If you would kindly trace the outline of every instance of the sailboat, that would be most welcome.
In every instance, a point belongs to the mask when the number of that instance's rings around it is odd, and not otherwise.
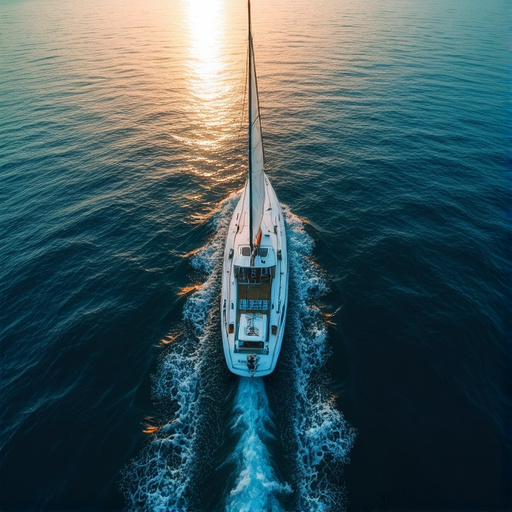
[[[230,223],[226,239],[222,275],[221,310],[221,328],[225,360],[230,371],[241,376],[261,377],[269,374],[275,369],[282,344],[286,321],[289,275],[285,226],[282,210],[276,195],[264,171],[264,154],[251,22],[250,0],[248,0],[248,159],[248,176],[238,204],[235,209]]]

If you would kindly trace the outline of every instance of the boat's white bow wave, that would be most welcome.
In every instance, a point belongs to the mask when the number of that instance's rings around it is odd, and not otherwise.
[[[326,477],[326,471],[340,472],[339,466],[346,462],[355,435],[332,401],[317,384],[311,373],[323,370],[328,353],[326,330],[319,312],[311,302],[326,290],[325,278],[312,259],[313,241],[305,231],[303,222],[285,207],[292,281],[288,318],[290,330],[284,342],[291,344],[287,353],[291,355],[282,369],[289,372],[293,388],[289,390],[294,439],[283,440],[274,425],[263,380],[240,378],[235,396],[230,421],[230,439],[236,438],[236,444],[225,464],[233,468],[221,505],[228,511],[283,510],[282,502],[296,502],[294,509],[308,511],[339,510],[341,498],[337,488]],[[219,432],[226,428],[212,410],[222,404],[223,397],[218,395],[219,376],[227,374],[220,348],[218,318],[219,277],[226,230],[240,193],[234,193],[224,202],[212,220],[215,234],[206,245],[191,257],[192,266],[206,274],[206,280],[188,296],[183,310],[184,330],[176,340],[166,346],[153,381],[153,397],[155,404],[168,411],[163,425],[152,434],[149,442],[124,470],[122,487],[130,510],[151,511],[184,511],[196,508],[194,490],[200,488],[199,476],[223,441]],[[280,468],[287,482],[280,481],[276,474],[276,463],[273,451],[281,441],[297,447],[294,468]],[[217,433],[205,452],[204,437],[212,438],[212,430]],[[285,413],[276,406],[275,415]],[[219,367],[212,371],[212,362]],[[213,508],[218,507],[219,495]]]

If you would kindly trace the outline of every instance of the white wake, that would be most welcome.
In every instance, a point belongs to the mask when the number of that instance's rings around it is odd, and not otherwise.
[[[276,440],[271,432],[275,429],[266,393],[263,379],[240,378],[234,406],[232,429],[239,439],[235,449],[227,461],[235,464],[238,474],[235,483],[226,500],[226,512],[233,512],[278,512],[282,510],[278,497],[292,492],[291,486],[279,482],[273,467],[272,457],[269,448],[269,442]]]
[[[319,309],[315,303],[327,290],[327,284],[321,270],[312,259],[314,246],[313,240],[305,231],[303,222],[286,208],[287,228],[291,261],[290,273],[294,295],[293,306],[289,308],[287,329],[293,333],[292,355],[293,387],[294,406],[293,421],[296,447],[294,488],[297,494],[297,509],[303,511],[325,511],[342,510],[344,506],[345,489],[339,486],[338,481],[355,439],[355,431],[344,419],[342,413],[336,409],[334,398],[324,384],[326,362],[330,354],[326,326]]]
[[[221,506],[229,512],[283,511],[282,501],[295,503],[294,508],[301,511],[330,511],[343,509],[343,492],[338,481],[356,435],[343,418],[318,376],[323,374],[329,352],[326,328],[315,302],[327,289],[323,274],[313,261],[313,241],[304,229],[304,223],[285,207],[290,264],[291,284],[286,333],[284,343],[289,343],[287,363],[277,366],[277,372],[288,372],[286,380],[290,382],[286,408],[276,405],[274,413],[270,409],[265,386],[270,380],[239,378],[229,425],[220,425],[236,443],[230,456],[221,466],[232,468],[230,477],[223,483],[218,481],[218,489],[224,489]],[[165,424],[156,426],[148,443],[123,471],[121,486],[127,500],[129,510],[179,512],[194,509],[197,491],[201,483],[199,476],[211,459],[211,453],[204,453],[204,439],[207,426],[215,423],[210,416],[213,409],[222,407],[222,397],[215,395],[216,379],[208,365],[215,361],[218,374],[229,371],[223,365],[221,344],[218,311],[222,257],[227,228],[239,194],[234,194],[223,203],[213,219],[215,234],[210,241],[191,258],[192,265],[207,277],[187,298],[183,311],[184,332],[167,347],[154,377],[153,400],[168,411]],[[284,448],[279,443],[294,447],[293,467],[277,469],[272,450]],[[290,414],[290,439],[283,439],[283,432],[277,432],[273,414]],[[284,474],[287,481],[281,481],[277,474]],[[210,452],[220,447],[212,446]]]

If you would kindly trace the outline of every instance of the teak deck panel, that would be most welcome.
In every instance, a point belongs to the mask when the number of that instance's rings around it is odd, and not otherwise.
[[[271,285],[270,280],[259,284],[238,284],[238,302],[242,299],[251,300],[268,300],[269,307],[270,309],[271,291]]]

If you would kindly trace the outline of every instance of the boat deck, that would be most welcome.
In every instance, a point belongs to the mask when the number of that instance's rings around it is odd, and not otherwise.
[[[266,326],[261,325],[257,328],[266,332],[268,328],[270,305],[271,307],[271,275],[268,269],[254,268],[241,268],[238,276],[237,295],[238,299],[237,310],[237,325],[240,325],[242,316],[255,314],[255,318],[259,317],[263,318]],[[251,351],[257,353],[268,353],[268,346],[265,352],[265,343],[261,340],[249,341],[251,340],[239,340],[234,351]],[[268,334],[262,334],[266,339]],[[254,322],[258,320],[251,320]]]
[[[256,284],[238,284],[238,311],[241,312],[265,312],[269,310],[271,297],[271,283],[270,278],[267,281]]]

